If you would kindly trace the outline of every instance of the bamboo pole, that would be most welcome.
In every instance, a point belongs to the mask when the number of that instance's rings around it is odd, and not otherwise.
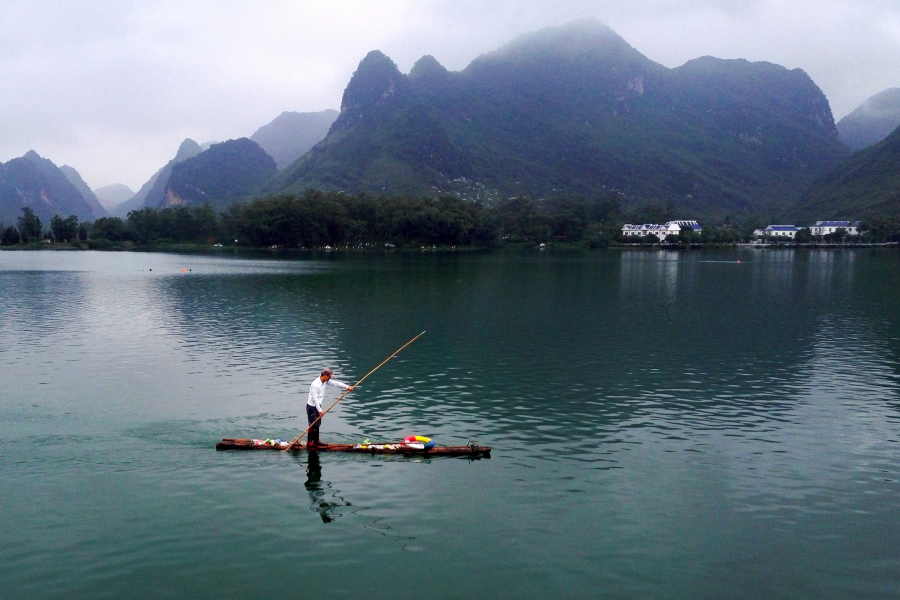
[[[287,446],[282,450],[289,450],[302,439],[316,423],[318,423],[324,415],[337,405],[351,390],[348,389],[321,415],[314,420],[305,431],[296,438]],[[351,387],[355,387],[362,383],[367,378],[389,361],[400,353],[404,349],[425,333],[425,330],[402,346],[386,359]]]

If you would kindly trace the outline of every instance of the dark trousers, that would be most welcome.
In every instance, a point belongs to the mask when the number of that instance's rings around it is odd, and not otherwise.
[[[310,429],[308,433],[308,441],[317,444],[319,443],[319,430],[321,423],[321,418],[317,421],[319,414],[317,408],[307,404],[306,407],[309,425],[313,425]],[[315,425],[312,424],[315,422]]]

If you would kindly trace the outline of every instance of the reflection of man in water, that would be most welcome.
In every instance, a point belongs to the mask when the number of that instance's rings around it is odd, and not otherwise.
[[[326,489],[332,487],[330,483],[322,481],[322,470],[318,452],[309,452],[308,456],[307,473],[308,477],[305,486],[309,494],[311,506],[311,510],[318,512],[324,523],[329,523],[333,521],[335,517],[330,514],[336,508],[342,506],[348,506],[351,504],[345,501],[339,502],[327,501],[324,499],[326,495]]]

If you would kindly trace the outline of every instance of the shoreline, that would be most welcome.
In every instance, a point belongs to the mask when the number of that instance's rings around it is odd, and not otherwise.
[[[824,243],[755,243],[739,242],[727,244],[669,243],[643,244],[613,244],[600,248],[594,248],[578,243],[550,243],[542,245],[534,243],[499,244],[495,246],[414,246],[383,248],[379,246],[365,247],[311,247],[301,248],[267,247],[179,243],[175,244],[152,244],[136,245],[131,242],[103,244],[92,248],[88,243],[37,243],[0,246],[0,251],[88,251],[119,252],[200,252],[207,253],[244,251],[258,253],[262,252],[277,253],[304,253],[308,252],[323,253],[367,253],[460,252],[465,253],[504,250],[626,250],[631,249],[688,251],[693,250],[739,248],[764,250],[809,249],[831,250],[873,248],[897,248],[900,242],[886,242],[830,244]]]

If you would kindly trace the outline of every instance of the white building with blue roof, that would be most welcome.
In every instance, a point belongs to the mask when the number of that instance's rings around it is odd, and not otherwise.
[[[858,235],[858,229],[861,221],[817,221],[810,229],[811,234],[815,236],[822,236],[834,233],[839,229],[844,229],[848,235]]]
[[[657,236],[660,240],[664,240],[667,235],[679,235],[682,229],[690,228],[697,233],[701,232],[702,228],[696,220],[677,220],[667,222],[664,224],[644,224],[640,225],[634,224],[625,224],[622,229],[622,236],[628,236],[643,237],[652,234]]]
[[[794,225],[770,225],[764,229],[756,229],[754,232],[754,236],[759,237],[768,237],[793,239],[800,230],[801,228]]]

